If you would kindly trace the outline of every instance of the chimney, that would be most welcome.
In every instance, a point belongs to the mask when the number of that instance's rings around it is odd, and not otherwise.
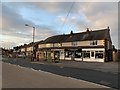
[[[110,31],[110,29],[108,25],[107,29]]]
[[[71,30],[70,34],[73,34],[73,31]]]
[[[87,28],[86,32],[89,32],[89,28]]]

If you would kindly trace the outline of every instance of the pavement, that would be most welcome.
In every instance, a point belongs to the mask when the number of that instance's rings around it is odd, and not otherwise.
[[[0,90],[2,89],[2,61],[0,59]]]
[[[116,62],[99,63],[84,62],[68,61],[60,61],[60,63],[48,62],[41,61],[37,62],[30,62],[28,58],[28,61],[27,59],[23,59],[17,58],[16,59],[10,58],[3,58],[3,60],[4,62],[13,64],[18,65],[24,67],[31,68],[36,70],[40,70],[63,76],[68,77],[76,78],[76,79],[88,81],[93,83],[97,83],[98,84],[103,85],[117,89],[118,87],[118,63]]]
[[[2,82],[3,84],[3,88],[110,88],[102,85],[101,85],[85,81],[76,79],[74,78],[68,77],[57,75],[50,73],[39,70],[39,71],[33,69],[21,67],[19,66],[6,63],[4,63],[2,64],[3,68],[3,78]]]

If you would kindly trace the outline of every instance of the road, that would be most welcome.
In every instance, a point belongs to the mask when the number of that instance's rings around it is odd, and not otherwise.
[[[15,65],[7,64],[9,63],[4,63],[2,64],[3,68],[3,88],[109,88],[101,85],[99,85],[89,82],[85,81],[72,78],[68,77],[61,76],[46,72],[39,70],[41,71],[37,71],[32,69],[21,67]]]
[[[87,81],[103,85],[108,86],[114,88],[116,88],[117,90],[118,86],[118,74],[107,72],[103,72],[90,69],[78,68],[66,67],[62,67],[50,65],[46,65],[31,63],[27,61],[14,59],[8,60],[10,59],[5,59],[2,61],[9,63],[19,65],[23,67],[25,67],[32,68],[36,70],[40,70],[48,72],[59,75],[63,76],[70,77],[78,79]]]

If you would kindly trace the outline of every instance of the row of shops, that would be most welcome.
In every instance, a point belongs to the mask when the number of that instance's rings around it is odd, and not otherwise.
[[[85,61],[100,62],[104,62],[105,55],[105,51],[104,48],[98,48],[100,49],[96,48],[90,49],[92,48],[88,49],[90,48],[84,49],[80,49],[74,48],[76,49],[51,49],[47,50],[49,49],[43,50],[41,50],[37,51],[36,55],[37,55],[36,57],[40,60],[57,60],[55,59],[62,60],[70,60],[81,61]]]
[[[86,32],[79,33],[75,33],[71,32],[70,34],[60,35],[53,36],[49,37],[46,39],[42,41],[39,41],[33,44],[32,43],[21,47],[21,52],[24,52],[26,56],[30,56],[33,57],[33,50],[34,52],[34,58],[35,56],[37,61],[42,60],[52,60],[50,61],[57,60],[69,60],[82,61],[97,62],[101,62],[112,61],[116,60],[116,53],[114,48],[113,47],[110,35],[110,30],[108,26],[108,28],[100,30],[92,31],[87,30]],[[33,49],[33,45],[34,47],[36,49]]]

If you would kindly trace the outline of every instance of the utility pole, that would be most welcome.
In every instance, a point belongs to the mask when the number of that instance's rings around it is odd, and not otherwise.
[[[34,28],[33,29],[33,38],[32,47],[33,45],[32,52],[32,57],[31,61],[34,61],[35,57],[35,49],[34,45],[35,35],[35,27],[33,26],[31,26],[27,24],[24,25],[26,26]]]

